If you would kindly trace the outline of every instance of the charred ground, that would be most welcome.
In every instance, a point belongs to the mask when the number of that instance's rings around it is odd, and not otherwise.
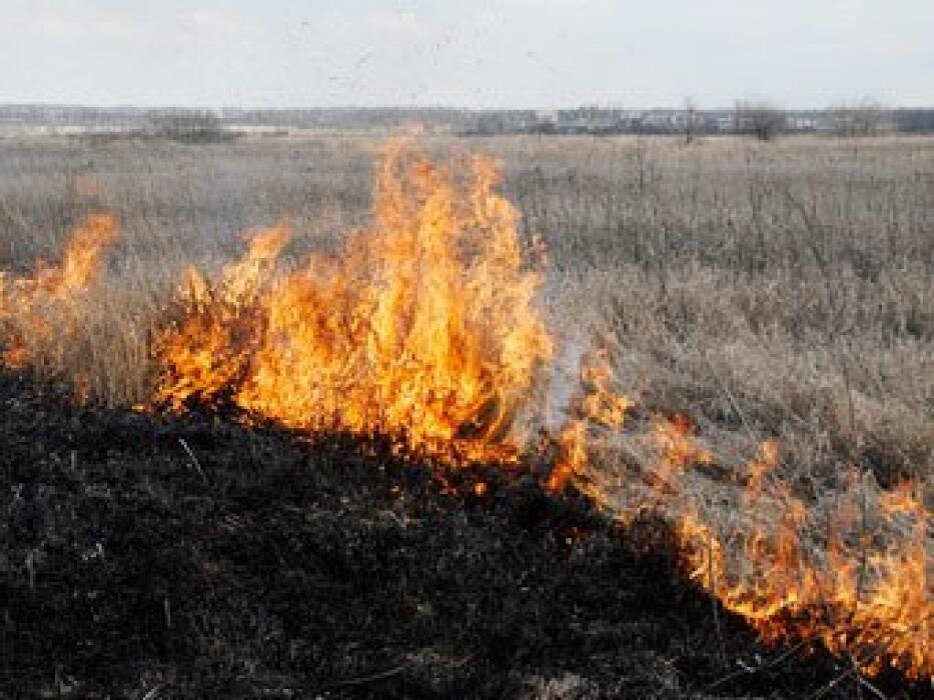
[[[195,416],[180,420],[74,406],[8,375],[0,378],[0,535],[5,543],[0,556],[0,696],[179,698],[183,697],[801,697],[822,689],[842,672],[826,655],[762,650],[747,629],[721,612],[716,620],[710,599],[680,582],[662,528],[645,523],[631,533],[619,533],[580,498],[548,496],[531,476],[511,477],[480,469],[448,474],[442,482],[428,466],[397,460],[381,444],[337,436],[314,444],[273,428],[245,429],[222,419]],[[783,659],[752,674],[740,670],[768,659]],[[827,693],[852,696],[851,678]],[[489,486],[483,497],[472,492],[478,480]]]

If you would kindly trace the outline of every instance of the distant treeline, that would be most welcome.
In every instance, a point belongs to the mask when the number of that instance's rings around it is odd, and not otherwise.
[[[0,127],[21,127],[56,131],[83,130],[106,133],[119,132],[189,141],[219,140],[247,130],[274,135],[298,130],[387,131],[416,127],[428,132],[481,136],[503,134],[683,134],[689,139],[701,134],[727,134],[744,133],[767,139],[779,133],[824,133],[829,135],[852,136],[897,132],[908,133],[934,133],[934,109],[885,109],[869,101],[822,110],[785,110],[764,103],[739,102],[730,110],[671,109],[633,110],[586,107],[564,110],[471,110],[436,108],[247,109],[198,110],[174,108],[153,110],[135,107],[96,107],[61,105],[17,104],[0,105]]]

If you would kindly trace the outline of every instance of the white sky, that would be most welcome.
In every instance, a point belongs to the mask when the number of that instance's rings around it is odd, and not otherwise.
[[[871,96],[891,106],[934,106],[934,0],[147,0],[0,0],[0,102],[276,107],[415,105],[539,108],[592,104],[638,108],[681,105],[688,94],[703,108],[730,107],[736,98],[767,98],[779,106],[809,108]]]

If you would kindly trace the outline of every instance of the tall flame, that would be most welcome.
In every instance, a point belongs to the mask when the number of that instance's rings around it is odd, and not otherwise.
[[[254,237],[244,260],[226,268],[215,284],[193,271],[184,293],[185,317],[156,341],[157,356],[165,371],[155,400],[177,410],[193,402],[228,400],[245,410],[297,428],[389,434],[401,448],[451,459],[515,460],[524,438],[518,419],[527,406],[538,370],[551,356],[551,342],[533,300],[540,278],[524,268],[514,207],[494,192],[499,173],[489,159],[474,157],[465,174],[434,166],[395,143],[383,156],[379,165],[373,229],[354,233],[338,257],[313,256],[298,272],[285,273],[276,261],[290,234],[285,224]]]

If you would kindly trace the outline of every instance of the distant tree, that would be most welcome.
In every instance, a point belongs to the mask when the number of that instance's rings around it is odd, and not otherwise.
[[[892,117],[894,124],[894,128],[901,132],[918,133],[930,133],[934,132],[934,110],[930,109],[901,109],[892,113]]]
[[[689,145],[694,141],[697,132],[698,124],[697,103],[693,97],[688,96],[684,100],[684,108],[685,114],[684,129],[685,143]]]
[[[773,139],[785,129],[787,118],[785,111],[766,101],[742,100],[736,102],[734,112],[734,127],[736,132],[753,136],[759,140],[766,141]]]
[[[828,122],[831,133],[843,137],[871,136],[883,132],[889,125],[888,112],[880,102],[870,98],[865,98],[859,101],[850,103],[843,102],[828,109]]]
[[[151,112],[149,119],[153,135],[181,142],[192,143],[219,142],[231,138],[232,134],[224,128],[221,120],[215,113],[208,111]]]

